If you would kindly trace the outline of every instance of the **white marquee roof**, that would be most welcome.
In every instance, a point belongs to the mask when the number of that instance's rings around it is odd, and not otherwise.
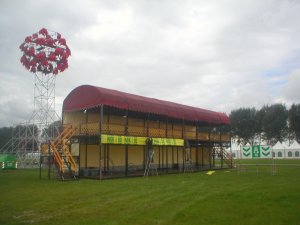
[[[282,150],[286,148],[284,145],[282,145],[279,141],[273,146],[273,150]]]
[[[293,144],[292,144],[286,149],[300,149],[300,146],[298,142],[296,141],[294,141]]]

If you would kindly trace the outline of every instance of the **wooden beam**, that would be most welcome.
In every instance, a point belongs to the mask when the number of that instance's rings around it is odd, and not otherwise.
[[[103,119],[103,115],[104,107],[102,104],[100,107],[99,118],[99,122],[100,120],[99,125],[99,180],[102,180],[102,147],[103,149],[102,142],[102,133]]]

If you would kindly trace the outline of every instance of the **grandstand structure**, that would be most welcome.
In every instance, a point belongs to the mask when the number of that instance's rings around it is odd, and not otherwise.
[[[64,101],[62,112],[63,133],[69,133],[68,137],[61,140],[62,145],[67,145],[68,153],[64,152],[65,160],[55,157],[55,161],[59,164],[63,175],[70,164],[69,170],[78,177],[86,177],[102,179],[111,177],[136,176],[147,176],[153,174],[175,173],[227,168],[232,167],[232,157],[224,150],[230,146],[230,122],[228,116],[222,113],[156,99],[136,95],[99,87],[87,85],[82,85],[71,91]]]

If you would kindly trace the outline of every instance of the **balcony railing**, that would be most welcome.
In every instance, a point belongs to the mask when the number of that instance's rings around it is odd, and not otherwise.
[[[183,131],[180,129],[171,129],[167,130],[164,128],[158,128],[148,127],[150,128],[139,126],[131,126],[133,125],[127,127],[121,124],[103,123],[102,126],[101,132],[104,134],[118,135],[139,136],[144,137],[148,136],[153,137],[179,138],[184,139],[205,141],[209,141],[209,140],[217,142],[222,141],[230,141],[230,133],[222,133],[216,132],[209,134],[209,132],[198,132],[198,138],[196,132],[192,131]],[[96,135],[101,133],[99,128],[100,124],[97,122],[92,123],[82,124],[74,123],[73,126],[77,128],[76,135]]]

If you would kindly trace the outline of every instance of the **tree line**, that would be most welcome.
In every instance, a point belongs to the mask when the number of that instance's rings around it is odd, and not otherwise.
[[[56,137],[62,131],[61,122],[62,121],[56,121],[52,123],[46,128],[43,131],[39,130],[37,126],[33,124],[28,124],[27,126],[23,125],[18,125],[15,127],[4,127],[0,128],[0,149],[5,146],[6,148],[9,141],[10,141],[12,137],[17,138],[20,136],[24,136],[26,131],[29,136],[27,137],[34,139],[38,137],[38,136],[45,137]],[[26,127],[31,127],[31,132],[33,133],[29,134],[26,130]],[[32,148],[31,147],[32,142],[28,141],[27,145],[26,143],[28,149]],[[35,148],[38,149],[37,145]]]
[[[253,107],[251,108],[240,108],[231,111],[230,116],[232,137],[236,138],[242,144],[250,143],[252,144],[256,141],[265,141],[269,144],[274,144],[278,141],[293,140],[297,140],[300,144],[300,104],[293,104],[288,110],[284,104],[275,104],[271,105],[265,105],[260,109],[258,110]],[[0,130],[0,148],[6,144],[10,139],[12,137],[13,127],[2,127]],[[51,127],[58,126],[61,121],[57,121],[51,124],[47,130],[50,134]]]
[[[273,145],[278,141],[295,140],[300,143],[300,104],[292,104],[289,109],[283,104],[273,104],[271,105],[265,105],[260,109],[258,110],[253,107],[251,108],[241,108],[231,111],[230,116],[232,137],[236,138],[238,142],[244,144],[248,143],[253,144],[256,142],[266,141],[267,143]]]

